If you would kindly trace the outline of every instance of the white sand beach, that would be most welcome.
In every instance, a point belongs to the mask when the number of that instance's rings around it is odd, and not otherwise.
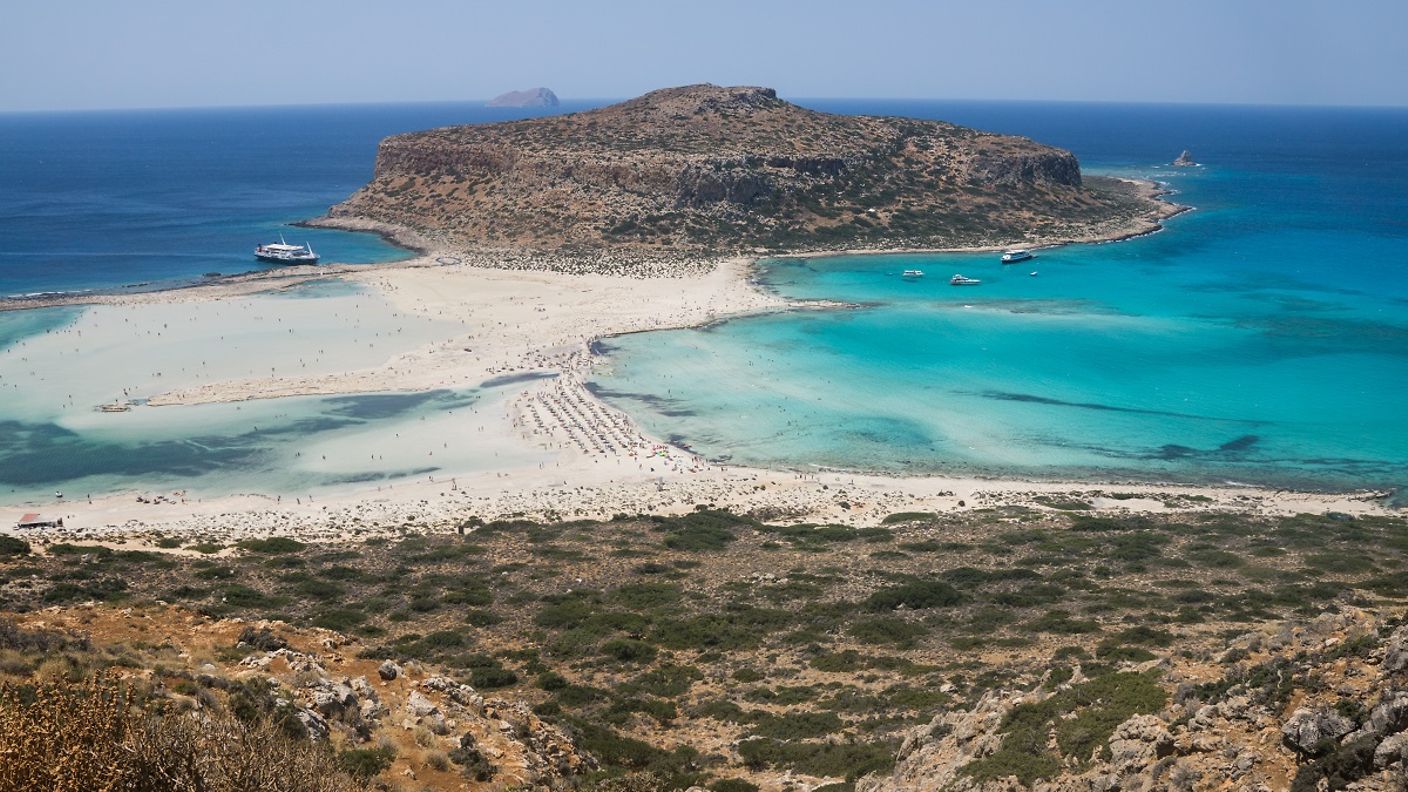
[[[215,405],[277,405],[313,396],[490,388],[493,394],[469,408],[307,443],[288,464],[307,473],[359,475],[371,465],[398,472],[433,465],[434,473],[290,492],[204,493],[197,488],[16,501],[0,507],[0,530],[9,530],[21,513],[34,511],[66,521],[49,536],[118,539],[151,532],[230,537],[275,534],[334,539],[408,527],[451,531],[471,517],[608,518],[617,514],[684,512],[706,504],[780,520],[874,524],[893,512],[968,509],[1017,504],[1046,508],[1034,498],[1053,495],[1075,496],[1097,508],[1142,511],[1234,509],[1273,513],[1319,512],[1376,513],[1385,509],[1374,493],[1330,495],[1237,488],[858,475],[835,472],[804,474],[716,465],[646,435],[627,416],[594,398],[583,384],[594,364],[590,341],[607,335],[700,324],[731,316],[787,308],[785,301],[750,284],[748,260],[735,258],[684,276],[638,277],[433,263],[444,253],[406,263],[342,271],[339,276],[360,289],[306,300],[284,293],[250,294],[244,282],[144,295],[91,307],[62,330],[30,338],[0,355],[0,378],[19,412],[41,412],[46,399],[62,398],[62,420],[76,430],[115,421],[141,427],[198,425]],[[133,403],[128,413],[103,413],[94,408],[112,402]]]

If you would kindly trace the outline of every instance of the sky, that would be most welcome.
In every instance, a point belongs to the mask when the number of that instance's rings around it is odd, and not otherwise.
[[[659,87],[700,82],[770,86],[789,98],[898,98],[1408,106],[1408,0],[1184,0],[1174,3],[1139,0],[702,0],[576,0],[383,0],[4,0],[0,16],[0,111],[485,99],[511,89],[545,86],[570,99],[627,98]]]

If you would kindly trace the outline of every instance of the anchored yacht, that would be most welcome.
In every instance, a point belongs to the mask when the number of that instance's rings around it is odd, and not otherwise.
[[[320,257],[313,250],[310,245],[292,245],[287,243],[281,234],[279,243],[262,244],[255,248],[254,253],[257,260],[280,264],[316,264]]]

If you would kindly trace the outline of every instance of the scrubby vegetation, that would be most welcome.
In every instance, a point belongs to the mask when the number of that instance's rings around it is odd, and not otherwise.
[[[243,792],[260,789],[294,792],[350,792],[368,787],[345,771],[326,745],[310,741],[265,718],[241,719],[226,711],[196,715],[148,707],[140,691],[100,674],[83,683],[54,680],[34,685],[0,685],[0,792],[87,792],[91,790],[150,790],[154,792]]]
[[[1219,513],[1148,517],[1008,508],[955,515],[901,514],[880,528],[813,525],[775,526],[708,508],[682,517],[540,524],[521,521],[467,524],[464,535],[375,535],[350,545],[320,545],[273,539],[242,542],[218,556],[166,553],[154,537],[150,551],[120,551],[82,544],[39,546],[0,558],[0,605],[13,612],[90,600],[137,606],[160,599],[215,618],[236,616],[331,628],[361,638],[368,658],[433,663],[479,690],[531,702],[540,718],[568,729],[601,766],[583,782],[607,789],[610,778],[650,779],[665,789],[715,783],[734,789],[786,772],[846,785],[864,772],[888,767],[901,736],[942,709],[970,707],[990,690],[1033,687],[1049,669],[1054,687],[1079,664],[1088,680],[1008,720],[1002,749],[969,772],[978,779],[1013,774],[1029,781],[1085,760],[1123,718],[1160,706],[1167,691],[1132,666],[1179,649],[1192,637],[1237,630],[1240,624],[1408,599],[1408,524],[1396,518],[1299,517],[1265,518]],[[0,671],[14,679],[82,678],[93,667],[121,664],[120,653],[64,662],[77,636],[30,637],[0,622]],[[357,778],[375,774],[376,754],[347,754],[340,765]],[[280,713],[253,707],[258,716],[276,724]],[[34,640],[51,647],[40,659]],[[1054,749],[1040,738],[1054,729]]]

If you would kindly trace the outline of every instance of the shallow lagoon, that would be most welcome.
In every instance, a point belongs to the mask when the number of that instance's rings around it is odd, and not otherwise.
[[[609,365],[594,383],[600,393],[656,432],[717,460],[800,469],[816,466],[903,472],[1253,483],[1316,488],[1391,487],[1408,482],[1408,229],[1386,220],[1405,202],[1404,193],[1364,194],[1375,183],[1352,178],[1359,165],[1317,159],[1280,173],[1228,163],[1190,171],[1149,168],[1134,173],[1169,181],[1199,211],[1173,219],[1164,233],[1119,243],[1042,250],[1036,260],[1003,267],[994,253],[827,257],[766,261],[759,272],[762,283],[788,297],[845,301],[858,307],[747,318],[699,329],[626,336],[607,342]],[[951,287],[947,281],[955,272],[982,279],[980,287]],[[922,280],[900,278],[911,267],[927,272]]]
[[[34,310],[0,314],[0,494],[11,500],[41,498],[59,489],[71,497],[131,489],[150,491],[190,490],[209,495],[249,492],[297,495],[345,485],[491,469],[533,462],[541,455],[507,441],[500,432],[480,431],[503,413],[499,402],[516,391],[511,383],[468,390],[300,397],[149,408],[140,401],[160,393],[210,382],[276,375],[314,375],[378,366],[396,353],[453,335],[458,326],[396,311],[378,295],[335,281],[278,294],[204,302]],[[119,399],[139,402],[130,412],[105,414],[96,407]]]

